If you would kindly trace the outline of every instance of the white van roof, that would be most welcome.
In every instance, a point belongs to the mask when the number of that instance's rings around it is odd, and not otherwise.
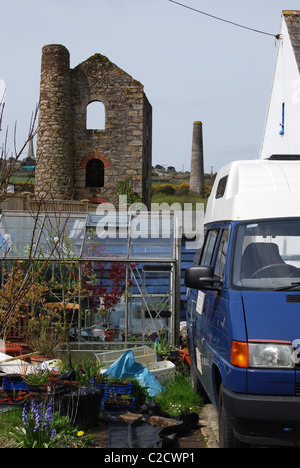
[[[218,221],[235,221],[269,218],[300,217],[300,160],[286,160],[274,157],[269,160],[252,160],[236,161],[224,167],[218,172],[208,203],[205,216],[205,224]]]

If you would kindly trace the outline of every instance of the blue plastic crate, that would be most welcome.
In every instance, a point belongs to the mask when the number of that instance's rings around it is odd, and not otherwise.
[[[117,384],[106,384],[105,389],[105,394],[108,394],[112,392],[118,395],[130,395],[133,391],[134,385],[130,383],[129,384],[125,384],[121,385]]]
[[[111,384],[108,383],[104,384],[100,384],[96,385],[97,387],[102,388],[104,389],[104,393],[107,394],[114,393],[118,395],[128,395],[132,394],[134,388],[134,384],[130,383],[121,385],[117,384]]]
[[[28,389],[25,381],[11,381],[4,378],[3,377],[2,385],[2,389],[4,390],[23,391],[28,391]]]

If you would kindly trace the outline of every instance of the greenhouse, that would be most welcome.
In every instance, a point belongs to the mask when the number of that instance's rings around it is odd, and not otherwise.
[[[18,265],[24,272],[24,278],[30,278],[33,283],[38,277],[35,272],[43,275],[43,285],[47,282],[47,291],[43,300],[46,305],[60,308],[65,306],[72,311],[71,333],[74,341],[109,342],[147,341],[150,336],[158,336],[162,331],[168,342],[173,344],[178,340],[180,305],[180,260],[181,238],[175,215],[168,213],[113,212],[93,213],[32,213],[12,211],[5,211],[1,214],[0,234],[1,281],[4,286],[9,274]],[[21,330],[17,330],[19,322],[23,329],[26,325],[23,312],[23,321],[15,322],[13,334],[21,339]],[[27,308],[34,301],[34,297],[23,301]],[[7,308],[7,299],[2,297],[1,309]],[[67,279],[68,283],[66,291],[63,285]]]

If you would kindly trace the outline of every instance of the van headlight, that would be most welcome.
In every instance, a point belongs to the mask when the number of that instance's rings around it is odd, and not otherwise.
[[[274,343],[268,342],[270,343],[248,343],[249,367],[254,368],[272,368],[289,369],[294,368],[295,365],[293,361],[293,349],[291,344]]]

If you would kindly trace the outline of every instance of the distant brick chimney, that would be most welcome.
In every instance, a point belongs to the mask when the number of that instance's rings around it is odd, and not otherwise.
[[[204,189],[204,173],[203,150],[203,139],[202,122],[196,121],[193,125],[192,155],[191,162],[190,185],[190,191],[204,197],[205,190]]]

